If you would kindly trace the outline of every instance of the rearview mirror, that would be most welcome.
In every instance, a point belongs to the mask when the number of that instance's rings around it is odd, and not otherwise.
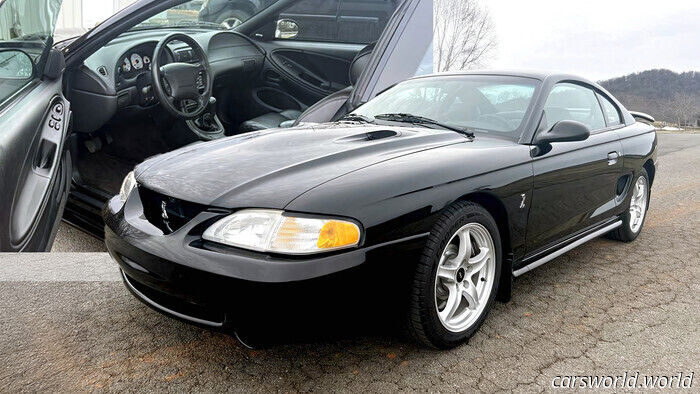
[[[584,124],[580,122],[571,120],[562,120],[555,124],[549,131],[541,132],[536,139],[536,144],[559,142],[563,142],[586,141],[590,136],[590,129]]]
[[[13,49],[9,49],[0,51],[0,79],[4,79],[27,80],[32,78],[34,73],[34,65],[33,61],[29,55],[21,50]]]
[[[296,38],[299,34],[299,27],[296,21],[289,19],[283,19],[278,21],[275,34],[275,38],[282,39],[291,39]]]

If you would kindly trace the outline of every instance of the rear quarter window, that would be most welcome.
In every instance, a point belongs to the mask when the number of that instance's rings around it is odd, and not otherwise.
[[[603,95],[597,94],[603,108],[605,118],[608,126],[617,126],[622,124],[620,112],[616,105]]]

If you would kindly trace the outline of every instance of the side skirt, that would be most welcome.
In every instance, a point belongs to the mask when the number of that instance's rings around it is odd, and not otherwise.
[[[571,250],[587,242],[605,234],[617,228],[622,225],[622,220],[618,220],[616,221],[573,242],[560,249],[537,260],[513,272],[513,277],[518,277],[540,266],[545,264]]]

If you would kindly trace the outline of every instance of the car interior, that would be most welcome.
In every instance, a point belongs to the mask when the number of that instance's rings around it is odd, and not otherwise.
[[[348,15],[332,15],[337,26],[320,26],[324,29],[336,29],[331,41],[318,38],[319,26],[303,25],[327,18],[305,16],[296,21],[293,16],[299,14],[294,5],[281,10],[274,6],[261,10],[253,19],[266,21],[263,28],[248,34],[241,33],[239,28],[223,29],[219,26],[194,26],[178,23],[177,28],[169,26],[154,27],[153,18],[122,34],[94,53],[78,67],[67,72],[65,80],[67,96],[73,107],[73,133],[68,142],[73,160],[73,198],[104,201],[118,193],[122,180],[137,165],[150,157],[177,149],[187,145],[243,133],[338,118],[345,114],[344,105],[368,62],[374,46],[397,6],[397,0],[342,0],[354,7],[337,7],[335,12],[347,11]],[[169,75],[197,70],[199,74],[195,91],[168,110],[160,98],[159,88],[171,94],[187,89],[174,83],[156,83],[152,77],[152,66]],[[301,11],[308,12],[324,0],[303,0]],[[184,34],[164,43],[163,39],[174,32]],[[190,68],[173,68],[174,62],[191,64]],[[367,23],[374,25],[374,34],[367,35]],[[203,63],[201,53],[207,57],[208,67]],[[356,26],[347,23],[354,20],[361,22]],[[80,204],[73,204],[72,210],[79,209]],[[212,92],[204,92],[209,84]]]

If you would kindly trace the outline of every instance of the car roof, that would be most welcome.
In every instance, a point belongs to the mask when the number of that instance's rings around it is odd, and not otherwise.
[[[481,70],[453,71],[444,72],[421,76],[415,77],[412,79],[430,78],[434,77],[453,76],[485,75],[492,76],[517,77],[535,79],[540,81],[544,81],[548,79],[578,81],[594,85],[598,85],[593,82],[579,76],[564,73],[547,71],[525,70],[514,70],[492,69],[485,69]]]

